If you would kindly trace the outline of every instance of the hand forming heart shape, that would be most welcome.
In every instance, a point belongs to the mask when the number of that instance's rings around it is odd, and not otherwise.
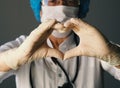
[[[103,35],[99,30],[85,22],[79,19],[71,18],[73,19],[71,19],[64,24],[67,27],[72,28],[75,33],[79,36],[80,40],[80,42],[78,46],[73,49],[66,52],[64,58],[65,59],[75,56],[83,56],[102,57],[110,53],[111,49],[110,51],[110,44],[109,42]]]
[[[99,57],[97,58],[101,57],[105,57],[104,56],[109,54],[110,52],[111,54],[110,44],[109,42],[105,37],[99,30],[85,22],[81,20],[76,18],[73,18],[64,23],[64,31],[67,31],[68,29],[72,29],[74,33],[76,33],[79,38],[80,38],[80,42],[78,46],[64,53],[64,55],[63,59],[67,59],[71,57],[78,56],[86,56]]]
[[[67,59],[71,57],[78,56],[82,56],[82,55],[86,56],[101,57],[106,55],[110,53],[110,46],[109,42],[103,35],[99,30],[83,21],[79,19],[73,18],[64,23],[64,28],[63,26],[62,32],[65,31],[69,30],[67,29],[71,29],[78,35],[80,39],[80,42],[78,46],[70,50],[65,52],[64,54],[58,50],[53,48],[50,48],[46,43],[46,41],[48,37],[52,32],[55,28],[56,23],[57,24],[59,25],[58,28],[59,32],[61,29],[59,28],[62,28],[58,23],[56,20],[49,20],[40,24],[40,26],[36,29],[31,32],[31,33],[19,48],[20,50],[24,51],[24,55],[23,53],[21,54],[28,58],[33,58],[54,57],[58,58]]]

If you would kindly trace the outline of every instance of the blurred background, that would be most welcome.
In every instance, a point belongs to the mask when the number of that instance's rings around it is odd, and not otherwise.
[[[39,23],[37,22],[36,21],[33,15],[33,13],[31,9],[29,4],[29,0],[0,0],[0,45],[1,45],[9,41],[13,40],[21,35],[28,35],[33,29],[37,27]],[[120,9],[119,11],[120,5],[119,6],[120,0],[91,0],[90,8],[89,12],[87,16],[84,20],[100,29],[100,30],[109,40],[114,42],[120,44]],[[119,81],[115,79],[111,75],[104,71],[103,78],[104,78],[103,82],[104,84],[104,88],[120,88],[120,81]],[[0,88],[16,88],[15,81],[15,76],[12,76],[5,80],[0,84]]]

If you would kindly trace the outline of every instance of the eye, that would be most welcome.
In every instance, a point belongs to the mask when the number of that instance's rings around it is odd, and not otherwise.
[[[70,0],[68,2],[68,4],[74,3],[74,1]]]
[[[73,6],[78,6],[78,1],[76,0],[69,0],[67,1],[68,5]]]
[[[48,0],[48,6],[55,6],[56,2],[56,0]]]
[[[54,2],[56,0],[48,0],[48,2]]]

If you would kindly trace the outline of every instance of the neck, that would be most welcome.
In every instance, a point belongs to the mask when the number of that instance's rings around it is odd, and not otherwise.
[[[73,32],[71,30],[64,33],[59,33],[58,31],[54,30],[52,34],[51,34],[49,38],[52,43],[54,48],[59,49],[59,45]]]
[[[52,43],[54,48],[59,49],[59,45],[65,40],[66,40],[67,37],[62,38],[58,38],[52,35],[50,35],[49,38],[51,42]]]

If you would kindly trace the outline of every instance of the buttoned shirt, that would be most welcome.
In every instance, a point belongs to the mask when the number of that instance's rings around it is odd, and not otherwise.
[[[67,81],[66,77],[64,73],[59,66],[52,61],[50,57],[46,57],[48,58],[42,58],[35,60],[31,67],[31,63],[27,63],[20,67],[19,69],[15,70],[11,70],[7,72],[0,72],[0,82],[1,82],[8,77],[12,75],[15,75],[16,84],[17,88],[31,88],[30,77],[30,68],[31,70],[31,77],[34,88],[58,88],[58,86],[62,86]],[[78,75],[76,80],[74,84],[75,86],[75,88],[102,88],[102,76],[101,78],[102,69],[106,70],[108,72],[112,75],[117,79],[120,80],[120,70],[108,64],[108,63],[101,60],[97,58],[84,56],[79,56],[79,66]],[[68,60],[62,61],[61,59],[57,59],[66,71],[71,81],[74,78],[76,70],[76,58],[78,57],[73,57]],[[0,47],[0,52],[1,52],[14,48],[19,47],[23,42],[26,38],[26,36],[22,35],[21,36],[17,38],[13,41],[8,42],[1,46]],[[76,47],[76,43],[74,42],[74,38],[72,33],[59,47],[59,50],[63,52],[63,53],[75,47]],[[47,42],[50,47],[53,47],[51,42],[48,38]]]

